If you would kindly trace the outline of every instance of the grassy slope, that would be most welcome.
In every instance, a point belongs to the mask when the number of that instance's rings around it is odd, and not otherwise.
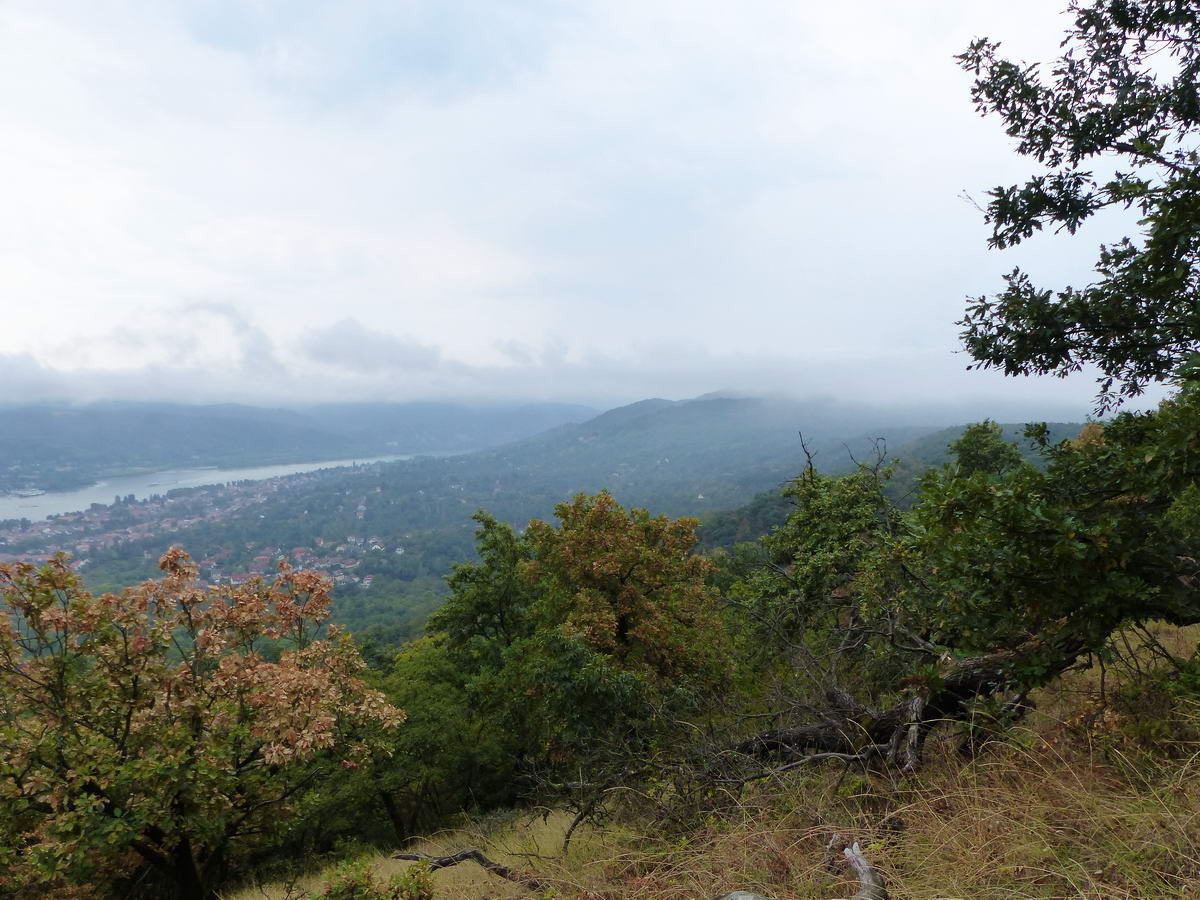
[[[1134,668],[1076,671],[1036,697],[1038,709],[1026,722],[973,761],[956,754],[946,739],[929,749],[930,764],[917,777],[898,781],[841,772],[839,768],[802,770],[756,785],[730,812],[685,835],[665,836],[650,823],[633,819],[614,829],[578,835],[566,859],[529,858],[530,853],[553,857],[569,817],[535,815],[495,828],[477,828],[435,836],[420,845],[430,853],[478,845],[499,861],[532,868],[561,884],[558,896],[610,900],[690,900],[744,887],[781,899],[849,897],[856,888],[826,846],[835,832],[861,842],[898,900],[946,898],[1105,898],[1200,897],[1200,704],[1190,700],[1171,707],[1160,692],[1136,693],[1137,668],[1150,664],[1152,654],[1142,648]],[[464,900],[468,898],[534,896],[469,864],[435,873],[439,899]],[[1157,636],[1179,657],[1195,652],[1200,629],[1160,629]],[[288,897],[282,885],[231,895],[231,900]],[[392,871],[401,864],[376,856],[380,871]],[[317,875],[301,887],[314,891],[323,879]]]

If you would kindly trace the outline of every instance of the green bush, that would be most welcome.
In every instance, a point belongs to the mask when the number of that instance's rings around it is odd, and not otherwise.
[[[376,879],[365,861],[340,865],[319,897],[323,900],[434,900],[434,890],[431,872],[427,867],[417,864],[383,882]]]

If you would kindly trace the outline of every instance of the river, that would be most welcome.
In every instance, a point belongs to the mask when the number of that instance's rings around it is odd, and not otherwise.
[[[390,455],[365,458],[234,468],[185,468],[108,478],[82,489],[47,493],[32,497],[0,495],[0,520],[25,518],[39,520],[54,515],[85,510],[95,503],[110,504],[116,496],[124,497],[132,494],[139,500],[175,489],[248,480],[258,480],[328,468],[411,459],[413,455]]]

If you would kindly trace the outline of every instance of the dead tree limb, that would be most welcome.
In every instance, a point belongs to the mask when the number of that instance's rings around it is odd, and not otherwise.
[[[889,900],[885,884],[883,878],[870,863],[862,852],[858,843],[856,842],[844,849],[843,854],[860,882],[861,888],[854,896],[853,900]]]
[[[432,870],[450,867],[469,860],[475,862],[492,874],[520,885],[532,891],[545,891],[554,886],[553,882],[539,878],[530,873],[520,872],[491,860],[477,848],[465,848],[445,856],[437,857],[424,853],[399,853],[392,855],[394,859],[424,862]]]
[[[856,841],[850,846],[843,849],[842,853],[860,883],[860,890],[853,896],[853,900],[889,900],[889,895],[883,878],[867,859]],[[756,893],[744,891],[735,891],[721,896],[716,900],[771,900]],[[835,835],[834,841],[839,840]]]
[[[599,801],[600,797],[593,797],[583,804],[582,804],[577,814],[573,819],[566,831],[562,842],[561,853],[564,857],[567,854],[571,840],[577,828],[595,809]]]
[[[741,787],[755,781],[773,777],[815,762],[827,760],[837,760],[850,764],[859,763],[863,764],[883,758],[888,748],[884,745],[872,745],[856,754],[833,752],[816,753],[801,757],[781,766],[741,778],[720,779],[718,783]]]
[[[1035,658],[1054,675],[1070,667],[1087,650],[1084,641],[1062,638],[1029,641],[1018,648],[951,662],[940,677],[918,687],[915,693],[885,709],[869,708],[841,689],[828,689],[822,699],[809,704],[812,721],[800,725],[765,731],[732,747],[741,754],[761,758],[798,757],[835,758],[824,754],[841,754],[856,757],[881,745],[886,749],[882,759],[908,773],[920,768],[925,737],[940,722],[969,720],[973,701],[1021,688],[1016,674],[1024,661]]]

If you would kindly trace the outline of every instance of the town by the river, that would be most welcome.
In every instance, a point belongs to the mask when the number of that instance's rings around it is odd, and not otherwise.
[[[184,468],[108,478],[84,488],[68,491],[42,493],[32,496],[0,495],[0,521],[11,519],[43,520],[51,516],[88,510],[93,503],[110,504],[118,497],[123,498],[133,495],[136,500],[143,500],[177,489],[252,480],[261,480],[322,469],[414,458],[410,455],[389,455],[375,457],[234,468]]]

